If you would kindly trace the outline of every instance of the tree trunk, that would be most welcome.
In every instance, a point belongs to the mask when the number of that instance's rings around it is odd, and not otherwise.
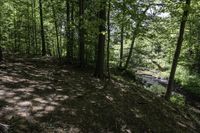
[[[26,51],[27,55],[30,55],[31,49],[31,32],[30,27],[31,29],[30,20],[30,16],[29,9],[29,5],[27,5],[27,10],[28,14],[27,18],[28,17],[27,31],[27,36],[26,40],[27,44],[27,53]]]
[[[74,31],[71,26],[73,24],[74,18],[74,5],[73,1],[66,0],[68,1],[66,1],[67,15],[67,26],[66,30],[67,40],[67,62],[71,64],[73,60],[73,47]],[[71,11],[70,8],[70,3],[71,5]]]
[[[136,36],[137,38],[139,28],[141,23],[141,21],[139,21],[136,25],[136,27],[133,33],[131,46],[130,49],[127,59],[125,64],[124,69],[125,71],[127,69],[130,62],[131,56],[132,58],[133,49],[135,42]]]
[[[84,15],[84,2],[86,1],[82,0],[79,0],[79,63],[80,67],[84,67],[85,65],[85,49],[84,34],[84,17],[83,19]]]
[[[3,59],[2,46],[2,35],[3,37],[2,33],[3,35],[2,30],[2,26],[1,26],[0,27],[0,63]],[[2,18],[2,13],[0,13],[0,14]],[[1,24],[0,22],[0,26]]]
[[[35,10],[36,6],[36,1],[34,0],[33,1],[34,6],[33,4],[34,8],[34,34],[35,38],[34,36],[35,40],[35,45],[36,49],[35,47],[35,52],[37,55],[39,50],[38,49],[38,45],[37,32],[37,22],[36,18],[37,20],[36,15],[36,10],[35,12],[36,8]]]
[[[69,59],[70,63],[74,62],[73,61],[74,51],[74,26],[72,26],[70,34],[70,38],[69,49],[69,56],[70,54]],[[74,1],[72,0],[71,3],[71,25],[75,24],[74,23]]]
[[[106,0],[102,0],[100,4],[100,10],[98,16],[101,21],[99,25],[99,37],[97,49],[96,67],[95,70],[95,77],[102,78],[104,77],[104,60],[105,48],[104,50],[105,46],[105,37],[106,27],[105,29],[106,21]]]
[[[14,43],[13,52],[15,53],[17,50],[17,31],[16,27],[17,29],[16,19],[14,15],[14,21],[13,19],[14,27]]]
[[[179,57],[180,55],[183,39],[185,27],[188,15],[189,15],[189,9],[191,1],[192,0],[186,0],[186,6],[184,10],[181,22],[179,34],[178,40],[176,46],[176,48],[174,56],[172,65],[170,74],[169,79],[168,85],[167,87],[167,91],[165,97],[166,100],[169,100],[170,98],[173,87],[174,79],[175,75],[178,62]]]
[[[120,48],[120,62],[119,67],[122,68],[123,60],[123,48],[124,42],[123,44],[124,40],[124,27],[122,23],[121,31],[121,35]]]
[[[111,4],[111,0],[109,0],[108,2],[108,6],[107,21],[107,31],[108,29],[107,33],[108,32],[107,47],[107,69],[109,80],[110,78],[110,61],[109,63],[110,59],[110,16]]]
[[[0,62],[3,60],[3,56],[1,44],[0,45]]]
[[[31,28],[32,32],[31,38],[31,42],[33,49],[33,53],[35,54],[37,49],[36,38],[36,31],[35,24],[36,26],[35,17],[35,0],[31,0],[31,10],[32,24]]]
[[[67,55],[66,53],[67,60],[67,62],[70,55],[69,53],[69,49],[70,35],[70,4],[69,0],[66,0],[66,30],[65,28],[66,32],[66,49]]]
[[[120,47],[120,61],[119,68],[122,68],[123,64],[123,49],[124,45],[123,47],[124,43],[124,21],[123,23],[125,16],[125,12],[123,8],[123,18],[121,28],[121,34]],[[125,9],[125,5],[124,0],[123,1],[123,6]]]
[[[42,48],[42,56],[45,56],[46,54],[46,49],[45,41],[45,37],[44,33],[45,35],[44,30],[43,17],[43,13],[42,0],[39,0],[39,6],[40,16],[41,30],[41,34]]]
[[[197,67],[197,71],[200,75],[200,24],[199,24],[198,28],[197,31],[198,29],[197,36],[197,44],[198,44],[196,48],[196,53]]]
[[[53,2],[53,0],[51,0],[52,9],[54,21],[55,30],[56,34],[56,38],[57,50],[59,61],[61,61],[61,58],[60,45],[58,31],[58,27],[56,13]]]
[[[130,62],[131,56],[132,58],[133,49],[135,42],[135,40],[139,32],[140,27],[143,20],[143,16],[142,18],[138,18],[140,19],[136,22],[136,26],[134,31],[133,32],[132,41],[129,53],[124,67],[123,69],[127,70],[125,69],[127,69]],[[146,8],[141,15],[145,15],[148,10],[149,9],[151,5],[147,6]]]

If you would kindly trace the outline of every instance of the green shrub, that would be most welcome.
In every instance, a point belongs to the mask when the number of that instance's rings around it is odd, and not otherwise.
[[[171,97],[170,96],[170,101],[175,104],[182,106],[186,105],[185,104],[185,97],[182,95],[177,93],[173,93]]]
[[[159,96],[163,95],[166,91],[166,88],[161,85],[157,84],[155,84],[146,89],[154,93]]]
[[[195,73],[192,73],[189,71],[190,70],[182,66],[179,66],[177,69],[176,77],[175,78],[176,82],[182,86],[183,86],[183,89],[188,92],[192,94],[200,97],[200,75],[199,75]]]

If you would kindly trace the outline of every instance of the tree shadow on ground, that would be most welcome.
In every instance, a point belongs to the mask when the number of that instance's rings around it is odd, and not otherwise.
[[[9,62],[0,66],[0,122],[10,125],[10,133],[49,133],[53,132],[66,133],[75,133],[82,132],[89,133],[98,132],[102,133],[109,132],[158,132],[164,131],[169,132],[193,132],[197,131],[197,125],[187,116],[182,115],[178,109],[170,106],[164,101],[159,99],[135,85],[130,85],[113,80],[112,83],[105,85],[105,82],[93,78],[89,73],[78,71],[80,72],[75,71],[72,67],[66,66],[57,66],[48,62],[41,62],[36,64],[33,60],[30,61],[21,59],[17,61]]]

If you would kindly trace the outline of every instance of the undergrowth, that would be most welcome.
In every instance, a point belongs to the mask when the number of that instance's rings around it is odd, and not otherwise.
[[[188,68],[187,70],[186,68],[182,66],[178,66],[175,81],[176,79],[176,82],[182,86],[185,91],[187,91],[187,92],[199,97],[200,97],[200,75],[196,73],[192,72],[190,72]]]

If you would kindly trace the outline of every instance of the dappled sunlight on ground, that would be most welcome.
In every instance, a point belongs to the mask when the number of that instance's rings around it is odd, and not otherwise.
[[[0,108],[0,120],[10,120],[17,116],[18,117],[26,119],[32,119],[32,121],[39,121],[39,118],[45,117],[45,115],[49,114],[54,111],[58,108],[62,107],[62,102],[67,102],[68,99],[72,99],[76,96],[71,95],[71,97],[63,92],[69,91],[69,87],[66,88],[59,85],[59,82],[63,82],[63,79],[61,77],[55,77],[54,73],[57,71],[53,71],[49,68],[39,69],[33,65],[29,65],[21,63],[8,63],[2,67],[4,69],[0,71]],[[59,71],[63,74],[64,79],[65,73],[70,73],[66,70]],[[65,111],[68,109],[64,107],[60,111]],[[79,85],[75,86],[81,88],[81,84],[77,84]],[[67,77],[71,80],[74,78]],[[71,111],[73,115],[75,111]],[[73,130],[71,126],[69,130]],[[72,82],[69,79],[68,82]]]
[[[162,110],[160,106],[166,107],[167,105],[153,96],[146,92],[128,84],[112,81],[112,84],[106,84],[98,79],[94,79],[91,75],[85,72],[77,71],[68,66],[56,66],[50,63],[41,63],[26,61],[21,59],[17,62],[4,64],[0,65],[0,122],[10,125],[11,132],[21,133],[38,132],[44,133],[59,132],[57,133],[100,132],[129,132],[134,131],[138,132],[153,131],[159,131],[163,130],[168,131],[176,131],[177,129],[181,131],[186,129],[190,131],[195,130],[195,125],[188,120],[189,122],[182,123],[181,114],[176,114],[176,110],[167,107],[167,110]],[[160,123],[160,119],[165,119],[167,122]],[[168,115],[168,111],[172,113],[172,116]],[[189,129],[184,127],[189,125]],[[174,129],[170,129],[173,125]],[[156,124],[156,129],[153,128]]]

